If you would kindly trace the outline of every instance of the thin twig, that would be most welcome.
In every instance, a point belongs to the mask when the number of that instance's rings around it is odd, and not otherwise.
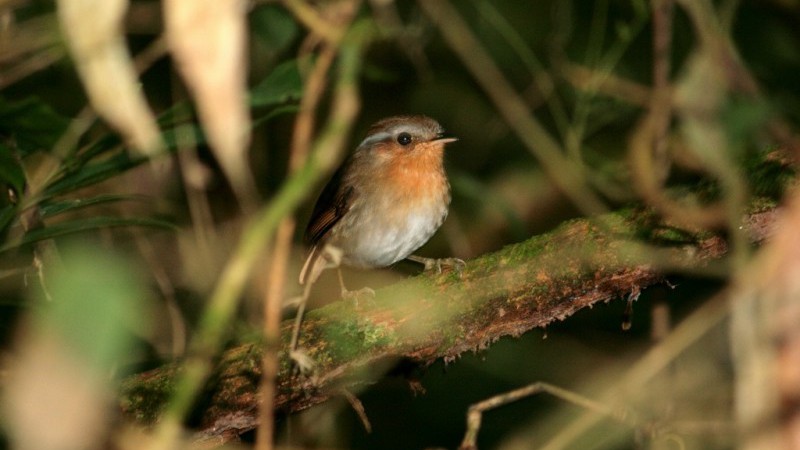
[[[470,406],[467,415],[467,429],[459,450],[472,450],[477,449],[477,437],[480,427],[483,413],[485,412],[540,393],[547,393],[566,402],[603,416],[609,416],[618,421],[636,427],[636,421],[630,411],[623,409],[615,409],[597,401],[588,398],[569,390],[544,382],[537,382],[525,387],[494,396]]]
[[[603,201],[587,186],[580,168],[572,161],[566,158],[561,147],[531,113],[522,98],[517,94],[455,8],[448,1],[430,1],[420,0],[419,5],[440,29],[446,41],[472,74],[493,102],[498,111],[516,133],[524,144],[538,159],[551,179],[583,212],[592,215],[608,211]]]
[[[654,113],[655,120],[653,134],[653,156],[656,162],[656,172],[649,174],[657,178],[661,184],[666,179],[669,172],[669,160],[667,154],[667,136],[670,126],[672,109],[670,79],[673,0],[651,0],[653,23],[653,93],[650,106],[651,111],[658,109],[663,109],[667,111]]]
[[[341,41],[344,35],[345,30],[324,19],[318,11],[309,4],[302,0],[283,0],[284,5],[291,11],[293,15],[303,23],[312,32],[334,45]]]
[[[647,113],[629,136],[628,151],[629,163],[634,186],[639,194],[648,204],[656,209],[672,223],[690,229],[703,229],[718,228],[726,223],[726,205],[722,202],[705,205],[694,206],[672,199],[664,189],[662,177],[656,175],[659,171],[658,163],[654,157],[653,147],[660,124],[669,121],[670,106],[662,107],[656,106]]]
[[[607,399],[606,404],[611,408],[618,408],[619,399],[629,397],[625,393],[640,392],[644,389],[646,384],[687,349],[720,323],[728,315],[727,292],[714,296],[680,324],[675,329],[666,339],[656,345],[640,359],[601,395],[597,398]],[[565,426],[541,448],[549,450],[572,448],[575,440],[598,422],[602,417],[593,412],[587,412],[571,423]]]
[[[0,90],[4,89],[11,85],[24,79],[29,76],[54,64],[65,57],[66,53],[63,47],[53,47],[38,51],[23,61],[4,71],[0,77]]]
[[[144,259],[164,301],[167,312],[167,317],[170,324],[171,340],[171,356],[176,359],[185,353],[187,329],[186,324],[182,316],[175,293],[175,289],[173,282],[164,266],[165,262],[160,258],[155,249],[152,241],[145,238],[143,234],[137,230],[133,230],[133,239],[139,252]]]
[[[476,4],[477,9],[483,18],[494,27],[517,54],[533,78],[533,83],[545,99],[551,115],[560,134],[563,138],[567,135],[569,124],[569,119],[565,108],[555,88],[556,82],[546,70],[532,48],[490,1],[482,0]]]
[[[278,228],[273,247],[273,254],[267,279],[266,296],[264,303],[264,332],[266,343],[263,359],[263,371],[260,392],[262,400],[260,406],[256,448],[262,450],[271,449],[274,437],[274,409],[275,381],[279,370],[278,355],[280,347],[280,323],[288,261],[291,250],[291,241],[295,226],[295,220],[291,215],[282,220]],[[325,45],[305,84],[304,93],[295,124],[289,164],[289,173],[294,173],[301,168],[307,157],[315,122],[314,118],[318,105],[326,86],[326,78],[336,54],[336,47],[329,45]]]
[[[418,77],[423,81],[428,81],[433,78],[433,74],[430,62],[427,59],[424,51],[423,42],[410,32],[410,28],[405,25],[398,11],[396,2],[392,0],[370,0],[369,2],[372,8],[375,21],[379,28],[383,31],[396,39],[400,50],[405,53],[408,59],[416,70]]]
[[[630,80],[611,74],[597,72],[587,67],[578,64],[564,63],[562,66],[562,73],[566,80],[574,87],[581,90],[590,90],[634,105],[643,107],[648,105],[652,96],[651,91],[648,87]]]
[[[62,167],[62,162],[76,149],[81,138],[96,121],[97,115],[90,106],[85,106],[70,123],[55,145],[50,153],[50,157],[45,159],[31,176],[27,176],[27,183],[29,188],[21,202],[21,211],[36,205],[41,199],[42,193],[52,180],[59,174]],[[134,57],[134,66],[140,75],[149,69],[155,61],[165,54],[164,41],[160,38],[154,41]]]
[[[358,416],[367,433],[372,433],[372,427],[362,402],[353,394],[347,389],[342,389],[341,391],[342,395],[346,398],[351,406]]]
[[[303,168],[289,178],[273,199],[256,214],[254,219],[246,226],[244,233],[221,275],[212,293],[196,334],[190,345],[190,355],[183,365],[183,370],[176,383],[174,392],[157,429],[152,448],[163,449],[174,448],[179,437],[182,423],[212,370],[211,358],[218,350],[253,267],[280,223],[308,194],[311,189],[322,176],[332,171],[347,140],[360,106],[356,79],[360,68],[362,46],[367,37],[364,33],[356,33],[348,40],[343,42],[340,52],[339,72],[333,105],[327,124],[314,146],[314,150]]]

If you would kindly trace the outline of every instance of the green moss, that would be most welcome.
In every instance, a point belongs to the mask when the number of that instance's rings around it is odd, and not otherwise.
[[[174,383],[178,369],[176,365],[165,370],[164,369],[154,376],[148,378],[146,374],[126,380],[121,386],[122,397],[121,404],[124,411],[132,413],[137,421],[146,424],[151,424],[156,422],[174,390]]]
[[[346,361],[375,351],[383,347],[395,344],[397,339],[393,332],[387,326],[373,323],[358,317],[352,317],[348,319],[329,322],[320,327],[320,334],[328,344],[326,350],[333,363],[337,361]]]
[[[751,190],[755,196],[776,199],[781,198],[786,189],[796,181],[797,175],[794,168],[783,162],[764,156],[770,152],[767,151],[762,154],[754,154],[745,160],[745,171]]]
[[[774,198],[768,197],[758,197],[750,200],[752,201],[749,204],[748,213],[752,214],[769,210],[773,209],[777,207],[780,202]]]

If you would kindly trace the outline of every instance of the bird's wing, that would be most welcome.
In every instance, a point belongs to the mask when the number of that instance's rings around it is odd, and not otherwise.
[[[342,186],[344,168],[340,168],[334,175],[325,187],[317,201],[305,232],[305,238],[310,244],[315,245],[319,243],[336,223],[350,210],[355,193],[353,186]]]
[[[334,225],[349,211],[356,191],[352,186],[343,187],[342,181],[345,170],[344,165],[334,175],[323,190],[315,205],[311,218],[305,232],[305,239],[312,245],[299,277],[300,284],[304,284],[310,280],[315,281],[324,266],[324,262],[319,259],[324,243],[321,242]]]

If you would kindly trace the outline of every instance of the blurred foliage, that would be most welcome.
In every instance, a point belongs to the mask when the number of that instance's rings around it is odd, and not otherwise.
[[[102,375],[120,366],[123,357],[133,349],[131,336],[135,333],[139,335],[147,335],[147,311],[148,296],[138,272],[126,258],[98,248],[90,244],[72,242],[62,248],[62,262],[46,274],[53,299],[40,299],[42,326],[51,328],[59,334],[65,346],[82,353],[81,358],[86,360],[94,370]]]
[[[53,29],[41,30],[41,20],[53,20],[54,4],[41,0],[18,0],[0,6],[8,27],[0,31],[0,71],[26,75],[0,87],[0,288],[3,355],[11,350],[21,311],[33,310],[102,375],[123,364],[154,365],[180,355],[186,337],[174,330],[192,327],[202,303],[246,220],[235,208],[232,193],[207,147],[203,131],[168,58],[159,58],[141,74],[142,89],[155,112],[166,148],[151,160],[129,151],[125,142],[91,111],[61,42],[52,40]],[[359,19],[373,22],[380,35],[363,56],[362,112],[351,142],[357,142],[369,124],[390,114],[423,113],[435,118],[461,140],[446,155],[454,196],[449,222],[422,253],[468,258],[548,229],[581,212],[559,192],[416,3],[372,1],[361,5]],[[582,168],[591,185],[611,208],[642,204],[633,187],[626,157],[629,135],[646,108],[623,95],[610,95],[597,85],[583,86],[567,73],[576,65],[598,78],[623,80],[643,89],[651,86],[653,59],[650,5],[643,0],[558,1],[473,0],[453,3],[525,103]],[[376,432],[364,435],[351,412],[335,404],[282,421],[287,441],[358,448],[403,448],[457,445],[468,403],[539,378],[565,386],[582,386],[607,364],[617,367],[641,354],[649,343],[647,305],[668,299],[677,322],[719,287],[719,281],[685,275],[668,277],[678,290],[661,290],[639,301],[633,333],[619,333],[620,304],[585,313],[547,331],[553,338],[542,341],[536,333],[517,341],[506,339],[482,356],[467,357],[450,370],[441,364],[420,375],[429,393],[416,400],[394,379],[385,380],[363,395]],[[744,175],[747,193],[779,199],[794,177],[784,161],[764,157],[780,148],[764,129],[778,117],[794,129],[800,121],[800,10],[794,1],[714,1],[718,9],[737,8],[731,34],[741,59],[760,83],[760,97],[727,95],[717,117],[729,146],[716,150]],[[249,2],[249,97],[254,129],[249,161],[263,199],[270,199],[285,179],[293,122],[308,71],[316,63],[315,41],[283,5],[264,1]],[[729,193],[698,161],[698,154],[678,154],[666,183],[669,193],[689,193],[709,202]],[[482,444],[492,448],[535,416],[548,415],[554,402],[536,399],[498,413],[482,430]],[[685,75],[698,42],[689,17],[681,8],[675,10],[671,75],[676,80]],[[129,46],[134,55],[155,42],[158,33],[134,26],[159,15],[159,1],[133,0],[127,20]],[[260,296],[250,291],[237,327],[248,330],[260,326]],[[728,374],[730,362],[723,350],[714,367],[703,366],[703,378],[711,383]],[[153,321],[152,329],[137,331],[143,361],[121,361],[134,348],[127,331]],[[699,437],[689,448],[727,448],[729,440]],[[362,274],[361,284],[392,282],[385,274]],[[605,448],[636,448],[634,435]],[[725,415],[726,390],[709,414]],[[153,312],[143,305],[153,290],[161,300]],[[329,280],[323,278],[318,300],[330,298]],[[328,427],[307,424],[306,418],[325,415]],[[297,213],[301,223],[310,213],[311,200]],[[32,300],[34,292],[50,292],[53,300]],[[675,401],[698,409],[687,393]],[[323,117],[332,99],[324,96],[318,117]],[[65,246],[64,239],[82,236],[78,246]],[[60,51],[47,64],[36,65],[54,50]],[[134,276],[131,265],[149,269]],[[193,190],[201,191],[203,200],[192,200]],[[42,245],[59,250],[47,257]]]
[[[59,265],[51,265],[46,272],[49,293],[39,288],[32,293],[36,306],[35,315],[22,330],[24,339],[11,358],[8,377],[4,378],[2,411],[7,423],[10,440],[16,448],[96,448],[111,422],[115,398],[108,394],[115,389],[116,381],[125,373],[120,369],[130,363],[130,354],[136,349],[134,336],[147,335],[148,297],[141,278],[128,259],[86,242],[73,242],[61,247],[62,258]],[[53,427],[42,427],[42,421],[60,424]]]

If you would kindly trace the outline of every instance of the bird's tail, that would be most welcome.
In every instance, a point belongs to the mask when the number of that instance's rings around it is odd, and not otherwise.
[[[315,282],[325,267],[325,259],[320,257],[323,250],[317,245],[311,246],[311,248],[299,276],[299,283],[302,285]]]

